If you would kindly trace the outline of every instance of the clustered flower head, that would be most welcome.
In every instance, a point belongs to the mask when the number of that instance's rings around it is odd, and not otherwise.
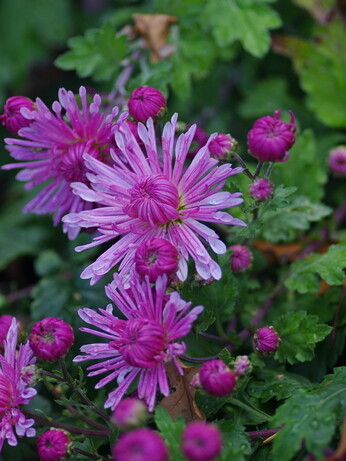
[[[257,119],[248,134],[247,141],[250,154],[262,162],[268,161],[273,162],[284,161],[288,159],[288,150],[294,145],[296,128],[294,115],[290,111],[290,121],[287,123],[280,119],[281,112],[277,109],[272,116],[265,116]]]
[[[74,180],[86,184],[90,183],[86,176],[87,168],[83,157],[85,153],[104,162],[108,160],[110,155],[110,148],[115,144],[112,130],[118,109],[114,108],[111,114],[106,115],[101,112],[101,99],[99,95],[95,95],[92,102],[88,105],[85,87],[80,87],[79,94],[82,103],[80,108],[73,93],[62,88],[59,91],[59,101],[55,101],[52,106],[53,112],[37,97],[34,109],[26,107],[21,109],[21,115],[28,121],[28,126],[20,129],[18,133],[22,139],[5,138],[10,155],[20,162],[3,166],[4,169],[24,168],[17,174],[17,179],[26,182],[26,189],[31,189],[44,183],[44,186],[35,198],[26,205],[23,211],[39,214],[53,213],[54,226],[58,224],[66,213],[79,211],[92,208],[92,204],[83,200],[72,193],[70,185]],[[63,229],[71,239],[75,238],[79,231],[76,227],[70,228],[69,224],[64,224]]]
[[[151,429],[145,428],[141,428],[122,435],[114,446],[113,449],[113,457],[114,461],[168,461],[169,455],[167,447],[159,434]]]
[[[116,142],[122,154],[123,160],[119,156],[113,156],[114,164],[111,168],[88,154],[84,156],[87,167],[92,173],[86,174],[90,181],[90,187],[83,183],[73,183],[74,192],[84,200],[99,203],[102,207],[78,213],[71,213],[62,220],[70,226],[90,228],[97,227],[99,232],[93,243],[75,248],[79,251],[117,238],[117,241],[94,262],[83,271],[82,278],[90,278],[93,284],[118,263],[121,273],[132,273],[134,269],[134,257],[136,250],[141,243],[152,238],[166,239],[179,250],[179,262],[177,276],[181,281],[187,278],[187,261],[190,257],[194,260],[197,272],[202,279],[221,279],[221,268],[210,256],[204,245],[207,242],[216,254],[226,253],[226,246],[219,238],[216,232],[201,222],[242,226],[246,224],[223,210],[242,203],[241,194],[221,191],[228,177],[241,172],[243,168],[234,168],[228,163],[218,166],[218,161],[210,157],[208,144],[201,148],[187,168],[183,167],[195,132],[195,127],[191,127],[188,132],[180,135],[176,142],[175,137],[177,116],[173,115],[171,122],[165,125],[162,136],[162,159],[157,145],[153,122],[150,118],[146,127],[142,124],[138,124],[138,133],[145,147],[145,152],[141,149],[126,123],[118,124],[115,134]]]
[[[7,99],[4,108],[4,113],[0,116],[0,120],[3,126],[7,127],[7,130],[16,135],[17,135],[20,129],[28,126],[31,124],[31,120],[27,119],[22,113],[22,109],[26,108],[30,110],[35,110],[35,106],[33,101],[30,98],[22,96],[14,96]]]
[[[272,197],[273,193],[273,184],[266,178],[258,178],[250,185],[249,189],[249,193],[251,197],[258,201],[266,201]]]
[[[329,154],[328,164],[330,169],[333,173],[335,176],[344,177],[346,176],[346,146],[338,146],[330,151]]]
[[[155,88],[148,86],[142,86],[135,89],[132,93],[129,100],[128,105],[129,112],[132,117],[136,120],[142,122],[146,122],[150,117],[154,119],[159,118],[165,114],[166,110],[166,100],[164,96],[161,91]]]
[[[62,461],[66,459],[69,454],[69,451],[72,444],[71,440],[70,435],[67,431],[60,429],[53,429],[53,428],[45,432],[40,435],[37,440],[37,448],[40,460],[41,461]]]
[[[248,269],[251,265],[253,260],[253,256],[250,250],[246,247],[242,245],[234,245],[229,248],[231,252],[230,259],[230,266],[233,272],[237,273],[242,272]]]
[[[45,361],[54,361],[64,356],[68,352],[74,341],[74,333],[72,327],[67,323],[61,319],[57,318],[47,317],[33,325],[29,338],[30,347],[38,358]]]
[[[196,421],[188,424],[183,432],[182,441],[182,450],[184,454],[189,461],[211,461],[218,457],[222,449],[222,437],[218,427],[212,424],[200,421]]]
[[[206,362],[202,365],[199,371],[199,378],[200,384],[204,390],[208,393],[217,397],[221,397],[230,394],[234,389],[237,383],[237,374],[232,371],[223,361],[218,359],[214,359]]]
[[[12,446],[17,446],[17,437],[33,437],[37,433],[33,427],[34,420],[26,417],[19,406],[28,404],[37,393],[35,389],[31,387],[26,378],[25,369],[34,364],[35,360],[31,349],[28,343],[20,345],[17,351],[18,329],[19,325],[16,319],[13,318],[4,343],[4,352],[0,354],[0,453],[5,440]]]
[[[146,402],[150,412],[154,409],[157,391],[165,396],[169,395],[170,389],[165,366],[167,362],[172,362],[182,376],[183,370],[178,359],[186,350],[185,344],[176,341],[189,333],[194,322],[203,309],[200,305],[189,311],[191,303],[184,302],[176,291],[166,295],[167,281],[167,276],[158,277],[153,289],[147,277],[143,283],[137,278],[131,279],[128,283],[129,287],[125,289],[124,282],[121,276],[115,273],[113,282],[106,287],[106,294],[117,306],[126,319],[121,319],[113,315],[111,304],[105,309],[99,309],[99,313],[87,308],[79,309],[79,314],[83,321],[98,329],[81,328],[81,331],[99,336],[107,341],[82,346],[81,351],[86,354],[75,357],[74,361],[97,360],[97,363],[88,367],[89,376],[97,376],[104,373],[108,374],[97,383],[96,388],[100,388],[111,382],[117,383],[117,388],[109,393],[108,398],[105,403],[105,408],[115,409],[134,380],[138,378],[137,396]]]
[[[254,336],[254,339],[257,351],[262,354],[274,354],[277,350],[280,344],[281,340],[279,336],[274,327],[270,326],[266,326],[257,330]]]

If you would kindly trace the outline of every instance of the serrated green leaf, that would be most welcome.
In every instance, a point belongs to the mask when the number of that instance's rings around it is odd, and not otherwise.
[[[182,433],[185,427],[185,422],[180,416],[173,421],[167,411],[161,407],[157,406],[155,412],[155,422],[161,434],[164,438],[169,449],[172,458],[176,461],[185,461],[185,458],[182,453],[180,447]]]
[[[297,390],[277,411],[272,422],[274,427],[283,426],[277,434],[273,442],[273,452],[275,460],[286,461],[290,461],[300,448],[303,441],[306,450],[321,459],[323,450],[328,445],[335,431],[335,425],[341,408],[344,412],[346,402],[345,367],[340,369],[336,369],[334,375],[328,375],[318,388],[310,391],[304,390]]]
[[[116,74],[122,61],[129,51],[129,46],[125,35],[117,36],[116,31],[111,21],[107,21],[98,29],[88,29],[83,37],[73,37],[69,39],[68,44],[71,50],[58,57],[54,63],[63,70],[76,70],[79,76],[83,78],[91,76],[97,81],[110,81]]]
[[[201,17],[204,23],[208,23],[219,46],[229,45],[235,41],[240,40],[245,50],[254,56],[261,57],[269,50],[270,42],[269,30],[281,26],[281,20],[277,12],[268,6],[262,0],[208,0]]]
[[[274,327],[281,338],[281,343],[275,355],[276,359],[281,362],[287,362],[291,364],[298,362],[304,362],[313,359],[315,345],[326,337],[332,329],[330,326],[318,323],[319,319],[314,315],[308,315],[304,310],[292,313],[287,313],[276,319],[273,323]]]
[[[346,245],[334,245],[329,247],[328,252],[324,254],[311,254],[306,257],[306,259],[298,261],[292,264],[290,276],[286,279],[285,284],[290,290],[294,290],[300,293],[315,292],[320,289],[319,279],[325,280],[329,285],[341,285],[345,278],[344,268],[346,268]]]
[[[63,317],[63,312],[66,307],[71,294],[69,286],[67,282],[59,277],[53,277],[49,278],[41,279],[34,289],[32,293],[34,299],[30,307],[33,320],[40,320],[45,317]]]
[[[60,257],[55,251],[51,250],[44,250],[39,256],[35,262],[35,269],[38,275],[42,276],[51,275],[56,272],[61,268],[63,261]]]

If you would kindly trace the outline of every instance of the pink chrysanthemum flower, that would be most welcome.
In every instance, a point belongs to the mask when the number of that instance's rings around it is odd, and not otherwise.
[[[338,146],[330,151],[329,154],[328,163],[330,170],[336,175],[334,176],[345,177],[346,175],[346,146]]]
[[[237,142],[231,135],[227,134],[219,133],[217,137],[210,142],[209,146],[209,150],[212,157],[221,160],[226,160],[235,150],[237,146]]]
[[[107,116],[100,112],[101,100],[100,95],[95,95],[92,103],[88,105],[85,87],[81,87],[79,93],[81,100],[81,110],[73,93],[62,88],[59,92],[59,101],[55,101],[52,106],[53,112],[37,97],[36,102],[36,110],[22,109],[21,113],[31,122],[29,127],[19,129],[19,134],[23,139],[6,138],[8,152],[20,163],[4,165],[3,169],[24,168],[17,174],[17,180],[26,181],[26,189],[30,189],[47,181],[48,183],[39,193],[36,197],[25,206],[24,211],[39,214],[54,213],[53,221],[56,226],[66,213],[79,211],[92,208],[92,204],[83,200],[71,192],[70,182],[77,181],[88,184],[86,173],[87,169],[82,154],[87,153],[92,157],[101,161],[108,158],[110,147],[113,142],[112,128],[118,109],[114,108],[111,114]],[[79,233],[76,227],[70,228],[68,224],[64,224],[63,229],[72,240]]]
[[[147,408],[144,402],[136,398],[125,398],[120,401],[118,405],[115,409],[112,415],[111,419],[112,423],[118,426],[122,430],[126,431],[144,425],[147,419],[148,415]]]
[[[12,446],[17,445],[17,437],[33,437],[37,433],[33,427],[34,419],[27,419],[26,417],[18,407],[29,403],[36,394],[36,390],[29,386],[30,384],[27,380],[25,370],[35,362],[35,359],[28,343],[20,345],[17,352],[18,329],[19,325],[16,319],[13,318],[4,343],[4,353],[0,355],[0,453],[5,439]]]
[[[106,294],[117,306],[127,320],[120,319],[112,314],[112,306],[108,305],[106,309],[99,309],[99,313],[87,308],[79,309],[79,316],[86,322],[102,331],[81,327],[81,331],[97,335],[106,339],[107,343],[98,343],[82,346],[81,351],[87,354],[78,356],[73,360],[77,362],[88,360],[102,360],[100,362],[88,367],[89,372],[88,376],[94,376],[104,373],[109,373],[95,387],[100,388],[112,381],[116,380],[118,384],[117,388],[109,394],[104,407],[114,409],[118,404],[133,381],[138,377],[138,397],[147,403],[149,411],[153,410],[158,389],[165,396],[169,395],[170,390],[164,363],[173,362],[179,372],[183,375],[183,370],[176,358],[185,353],[185,344],[175,340],[186,336],[190,331],[193,323],[204,308],[200,305],[188,312],[191,304],[182,300],[176,291],[166,296],[167,276],[157,278],[154,289],[150,284],[148,278],[142,283],[137,278],[133,278],[130,283],[130,288],[125,289],[123,278],[115,273],[113,282],[106,287]]]
[[[82,183],[73,183],[74,191],[84,200],[101,203],[102,208],[71,214],[62,219],[68,224],[87,228],[97,226],[100,234],[91,244],[75,248],[80,251],[121,236],[115,243],[92,264],[83,271],[81,278],[91,278],[91,283],[95,283],[108,271],[117,264],[121,262],[119,269],[123,273],[133,271],[135,251],[142,242],[152,238],[163,238],[171,242],[179,250],[179,266],[177,275],[180,280],[185,280],[187,276],[187,260],[192,256],[198,273],[202,279],[221,279],[221,268],[210,256],[202,242],[207,242],[218,255],[226,252],[226,247],[215,232],[199,221],[231,225],[244,226],[245,223],[222,210],[242,203],[241,193],[220,192],[227,178],[242,171],[242,167],[233,169],[229,163],[217,167],[218,161],[210,157],[207,143],[196,155],[189,166],[185,170],[184,163],[195,132],[195,127],[191,127],[187,133],[180,135],[175,145],[175,130],[178,115],[174,115],[171,121],[165,125],[162,137],[162,161],[157,147],[153,122],[150,118],[146,127],[142,124],[138,124],[138,132],[146,148],[146,153],[142,152],[127,124],[123,123],[117,127],[115,139],[127,163],[114,156],[114,167],[107,166],[89,155],[85,155],[86,164],[92,173],[87,174],[93,189]]]
[[[275,329],[271,326],[266,326],[257,330],[254,336],[254,340],[256,347],[257,351],[262,354],[274,354],[277,350],[280,344],[281,339]]]
[[[122,435],[113,448],[113,461],[168,461],[169,455],[167,447],[160,435],[156,432],[148,428],[140,428],[142,429],[137,429],[129,433]]]
[[[222,437],[220,431],[217,426],[203,421],[195,421],[187,424],[182,437],[182,450],[187,459],[191,461],[211,461],[218,457],[222,450]]]
[[[61,461],[66,460],[69,453],[69,450],[72,444],[71,440],[70,435],[67,431],[60,429],[53,429],[53,428],[45,432],[40,435],[37,440],[37,447],[40,461]]]
[[[200,383],[203,389],[208,393],[217,397],[221,397],[230,394],[234,389],[237,383],[237,375],[231,371],[231,370],[222,360],[216,359],[203,363],[199,371],[199,377]]]
[[[155,119],[161,117],[165,113],[166,109],[166,100],[164,96],[161,91],[153,87],[147,86],[142,86],[135,89],[132,93],[128,103],[128,107],[130,115],[135,119],[139,121],[143,122],[147,121],[150,116]]]

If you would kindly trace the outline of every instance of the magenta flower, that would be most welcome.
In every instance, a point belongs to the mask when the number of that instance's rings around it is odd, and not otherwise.
[[[73,93],[62,88],[59,92],[59,101],[53,103],[53,113],[38,97],[36,101],[36,110],[22,109],[21,113],[30,121],[30,126],[20,129],[19,134],[23,139],[5,138],[9,152],[20,163],[4,165],[3,169],[24,168],[17,174],[17,179],[27,182],[26,189],[30,189],[43,183],[47,183],[34,199],[25,206],[24,211],[39,214],[54,213],[54,225],[58,224],[66,213],[79,211],[92,208],[92,204],[84,201],[72,193],[70,185],[71,181],[79,181],[85,184],[89,183],[86,174],[87,169],[83,157],[84,152],[101,161],[109,157],[110,146],[113,142],[112,128],[118,109],[114,108],[111,114],[107,116],[100,112],[101,100],[100,95],[95,95],[92,103],[88,106],[85,87],[81,87],[79,92],[82,108],[80,109]],[[63,229],[72,240],[78,233],[77,227],[71,228],[68,224],[64,224]]]
[[[37,440],[37,447],[40,461],[62,461],[66,459],[69,453],[69,449],[72,443],[70,437],[69,433],[61,429],[50,429],[39,436]]]
[[[338,146],[330,151],[329,154],[328,164],[330,169],[335,175],[335,176],[344,177],[346,176],[346,146]]]
[[[230,164],[217,165],[219,161],[211,158],[208,149],[208,144],[201,149],[188,167],[184,169],[184,164],[196,127],[191,127],[187,133],[180,135],[175,145],[175,132],[177,116],[173,115],[172,121],[165,125],[162,137],[162,161],[156,143],[153,121],[149,119],[147,127],[139,123],[138,132],[146,148],[146,154],[142,151],[127,125],[123,122],[116,131],[116,141],[124,157],[125,162],[114,156],[114,167],[107,166],[89,155],[85,156],[87,166],[93,173],[88,174],[93,190],[82,183],[73,183],[74,190],[82,199],[93,202],[97,201],[102,207],[93,210],[70,214],[63,219],[67,224],[89,228],[98,227],[100,235],[95,238],[93,243],[75,248],[79,251],[108,241],[118,237],[117,241],[92,264],[83,271],[81,278],[90,278],[93,284],[113,267],[121,262],[119,269],[122,273],[133,271],[135,251],[141,243],[152,238],[166,239],[179,250],[179,266],[177,275],[180,280],[185,280],[187,276],[187,260],[192,256],[198,273],[202,279],[221,279],[221,269],[205,249],[204,242],[208,242],[215,253],[222,254],[227,250],[217,233],[199,221],[231,225],[244,226],[244,222],[231,216],[228,212],[222,210],[242,203],[241,193],[220,192],[227,178],[242,171],[241,168],[232,168]]]
[[[203,363],[199,371],[199,377],[200,383],[203,389],[208,393],[217,397],[221,397],[230,394],[234,389],[237,383],[237,375],[231,371],[229,367],[222,361],[217,359]]]
[[[230,266],[233,272],[237,273],[242,272],[248,269],[252,265],[253,256],[251,252],[247,247],[240,245],[234,245],[229,248],[231,252],[230,261]]]
[[[250,196],[256,200],[259,201],[266,201],[273,196],[273,184],[266,178],[257,178],[251,185],[250,183],[249,192]]]
[[[158,276],[165,274],[169,276],[175,273],[178,268],[178,250],[168,241],[164,239],[159,239],[153,238],[146,241],[142,242],[137,249],[134,258],[136,272],[143,277],[148,274],[150,282],[155,282]]]
[[[191,304],[182,300],[176,291],[165,296],[167,284],[167,276],[157,278],[154,289],[151,287],[148,278],[142,283],[136,277],[128,283],[129,289],[125,288],[123,278],[115,273],[113,282],[106,287],[106,294],[117,306],[127,320],[120,319],[112,314],[112,306],[108,305],[106,309],[99,309],[99,313],[87,308],[79,309],[79,316],[86,322],[102,331],[81,327],[82,331],[105,338],[108,342],[85,345],[81,349],[86,355],[77,356],[73,361],[99,360],[100,362],[88,367],[89,372],[88,376],[93,376],[105,373],[109,374],[96,384],[96,389],[116,380],[118,387],[108,395],[105,407],[113,409],[117,406],[132,382],[138,377],[138,397],[147,403],[149,411],[153,410],[158,389],[166,397],[170,392],[165,366],[166,362],[173,362],[180,374],[184,374],[177,358],[185,352],[185,344],[176,342],[177,339],[185,336],[190,332],[193,323],[204,308],[199,306],[188,312]]]
[[[35,355],[40,359],[46,361],[54,361],[64,356],[73,344],[74,340],[74,335],[72,327],[62,319],[47,317],[33,325],[29,338],[29,344]]]
[[[16,319],[13,318],[4,343],[4,352],[0,356],[0,453],[5,439],[12,446],[17,446],[17,437],[33,437],[37,433],[33,427],[34,419],[27,419],[26,417],[18,407],[29,403],[36,394],[36,390],[32,388],[27,380],[25,370],[35,362],[35,359],[28,343],[20,345],[17,351],[18,329],[19,325]]]
[[[187,459],[191,461],[211,461],[218,457],[222,450],[222,436],[217,426],[206,422],[198,421],[190,422],[186,427],[183,433],[182,442],[182,450]]]
[[[128,107],[130,115],[136,120],[143,122],[146,122],[150,117],[154,119],[162,116],[166,110],[166,100],[164,96],[161,91],[155,88],[148,86],[142,86],[135,89],[132,93],[130,98],[128,102]]]
[[[1,315],[0,318],[0,353],[3,352],[3,342],[5,341],[7,334],[12,322],[12,320],[14,317],[10,315]]]
[[[113,457],[114,461],[168,461],[169,456],[167,447],[159,434],[151,429],[145,428],[137,429],[129,433],[122,435],[113,448]]]
[[[235,151],[237,144],[236,140],[228,134],[219,134],[209,143],[209,149],[211,157],[215,158],[219,160],[225,160],[229,157],[231,153]]]
[[[31,121],[24,117],[21,112],[22,108],[26,108],[30,110],[35,110],[34,103],[30,98],[22,96],[15,96],[7,99],[4,107],[4,111],[3,115],[0,115],[0,120],[3,126],[6,126],[7,130],[14,134],[18,134],[19,130],[30,125]]]
[[[119,403],[112,414],[111,421],[116,425],[122,430],[127,430],[135,428],[145,424],[148,416],[147,408],[145,404],[140,400],[136,398],[123,398]]]
[[[247,141],[250,154],[262,162],[269,161],[271,162],[284,161],[288,159],[288,150],[292,147],[295,142],[295,134],[296,130],[294,114],[290,111],[290,122],[287,123],[279,119],[281,112],[276,110],[273,117],[271,116],[265,116],[256,120],[252,128],[248,133]]]
[[[279,336],[274,327],[270,326],[266,326],[257,330],[254,336],[254,339],[257,351],[262,354],[274,354],[277,350],[280,344],[281,340]]]

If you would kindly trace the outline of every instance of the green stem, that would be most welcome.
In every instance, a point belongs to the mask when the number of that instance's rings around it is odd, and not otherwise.
[[[235,398],[231,398],[230,397],[229,402],[234,405],[245,410],[246,411],[262,418],[265,417],[267,421],[271,421],[272,417],[269,415],[255,408],[251,405],[251,406]]]

